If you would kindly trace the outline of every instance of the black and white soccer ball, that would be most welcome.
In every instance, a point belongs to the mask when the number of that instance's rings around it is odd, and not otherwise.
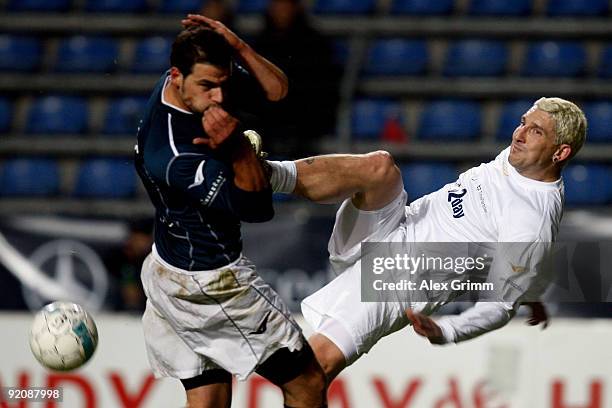
[[[91,358],[98,344],[98,335],[96,326],[92,318],[80,305],[70,302],[58,301],[45,306],[37,313],[32,324],[29,339],[31,351],[37,360],[44,366],[53,370],[66,371],[75,369],[83,365]]]

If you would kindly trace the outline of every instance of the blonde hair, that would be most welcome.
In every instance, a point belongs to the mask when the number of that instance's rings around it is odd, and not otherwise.
[[[555,123],[555,145],[566,144],[571,145],[571,153],[568,160],[575,156],[582,147],[586,138],[587,120],[583,112],[578,106],[571,102],[558,97],[542,97],[533,104],[538,109],[548,113],[553,119]]]

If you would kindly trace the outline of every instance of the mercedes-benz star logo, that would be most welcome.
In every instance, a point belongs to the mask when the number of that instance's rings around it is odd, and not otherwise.
[[[30,259],[40,270],[52,278],[60,285],[66,288],[71,297],[70,300],[80,304],[87,309],[94,311],[99,310],[102,306],[108,290],[109,283],[106,269],[99,257],[91,248],[81,242],[70,240],[53,240],[42,245],[33,252]],[[38,310],[50,300],[23,285],[23,295],[27,305],[32,310]]]

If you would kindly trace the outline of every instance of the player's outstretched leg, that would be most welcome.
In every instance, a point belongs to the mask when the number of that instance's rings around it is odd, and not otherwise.
[[[387,151],[377,151],[366,154],[354,155],[341,155],[337,154],[312,157],[291,162],[270,162],[272,169],[272,185],[277,191],[295,194],[319,203],[336,203],[351,197],[356,207],[363,210],[371,210],[382,208],[397,196],[403,187],[401,174],[392,157]]]

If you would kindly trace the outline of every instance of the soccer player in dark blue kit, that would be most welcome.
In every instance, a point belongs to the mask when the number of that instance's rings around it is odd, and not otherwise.
[[[154,246],[143,265],[142,279],[147,299],[143,322],[148,358],[155,376],[179,378],[184,386],[189,407],[230,407],[232,375],[243,381],[254,370],[280,387],[287,407],[325,407],[326,382],[324,375],[299,327],[278,295],[258,276],[252,263],[242,255],[241,222],[265,222],[273,217],[272,192],[253,145],[243,132],[234,111],[246,103],[257,103],[257,96],[269,101],[281,100],[287,92],[287,80],[282,71],[259,55],[238,37],[219,22],[202,16],[189,15],[183,23],[187,28],[178,35],[172,47],[171,66],[154,89],[138,132],[135,161],[137,170],[156,210]]]

